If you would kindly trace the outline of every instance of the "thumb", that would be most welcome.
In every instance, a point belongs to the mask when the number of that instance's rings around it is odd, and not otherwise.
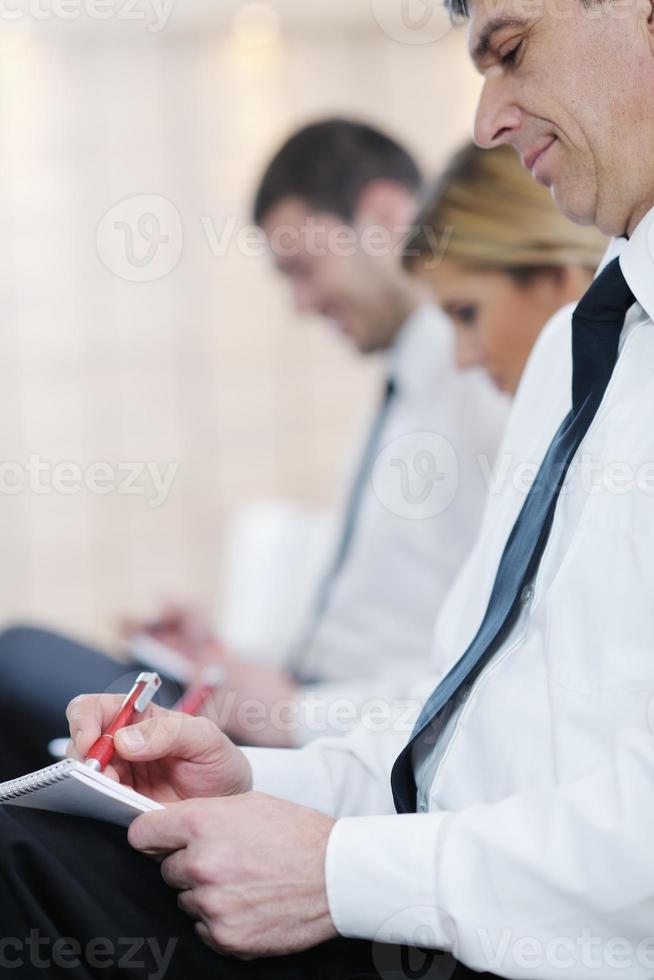
[[[116,733],[114,741],[116,750],[121,757],[127,760],[145,762],[171,757],[199,763],[214,762],[222,753],[226,739],[215,725],[206,717],[197,718],[177,712],[169,712],[163,715],[152,717],[138,724],[129,726]]]

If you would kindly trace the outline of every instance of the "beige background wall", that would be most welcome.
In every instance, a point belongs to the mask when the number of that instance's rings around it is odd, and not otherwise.
[[[221,542],[229,515],[243,501],[273,494],[324,507],[335,498],[342,460],[373,395],[377,365],[360,363],[338,337],[292,313],[285,290],[263,258],[247,257],[234,246],[222,257],[212,254],[205,228],[220,232],[228,217],[247,224],[250,193],[266,158],[290,128],[325,113],[342,112],[367,117],[402,136],[432,171],[469,132],[478,82],[465,60],[464,37],[457,31],[432,44],[406,44],[385,34],[366,1],[352,13],[352,0],[321,5],[279,3],[281,36],[260,47],[234,35],[228,15],[233,7],[179,1],[165,30],[150,33],[143,23],[21,23],[0,25],[0,234],[2,317],[0,369],[0,460],[24,464],[31,456],[88,467],[92,462],[180,464],[172,492],[163,507],[149,508],[145,495],[41,492],[0,493],[0,621],[34,617],[100,640],[110,637],[118,615],[150,609],[162,597],[176,595],[209,603],[220,586]],[[104,212],[133,195],[163,195],[180,215],[183,245],[175,270],[155,282],[129,282],[109,270],[99,257],[95,234]]]

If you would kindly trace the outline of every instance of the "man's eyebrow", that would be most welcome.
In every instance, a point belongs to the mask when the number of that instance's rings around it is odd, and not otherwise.
[[[504,16],[495,18],[487,23],[481,32],[480,36],[471,54],[472,61],[478,66],[484,60],[491,50],[494,37],[499,31],[506,28],[521,27],[526,26],[527,22],[524,18]]]

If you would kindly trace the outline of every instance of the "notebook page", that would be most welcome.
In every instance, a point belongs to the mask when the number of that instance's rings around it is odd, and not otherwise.
[[[0,804],[25,807],[64,813],[102,820],[127,827],[139,813],[162,808],[160,804],[86,767],[75,760],[68,759],[54,765],[0,785]]]

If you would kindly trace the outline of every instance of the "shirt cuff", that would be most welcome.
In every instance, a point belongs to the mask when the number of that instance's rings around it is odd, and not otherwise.
[[[453,931],[443,910],[438,908],[438,873],[441,831],[448,813],[393,816],[344,818],[336,823],[329,840],[326,862],[326,878],[329,907],[336,930],[344,937],[388,944],[425,947],[452,951]]]
[[[335,812],[335,801],[325,772],[313,753],[296,749],[279,749],[245,748],[243,750],[252,768],[254,790],[311,808],[332,816]]]

